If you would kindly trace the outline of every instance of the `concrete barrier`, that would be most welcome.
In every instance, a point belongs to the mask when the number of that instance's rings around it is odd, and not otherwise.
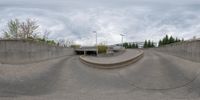
[[[167,45],[162,47],[156,48],[156,50],[172,55],[183,58],[184,59],[186,59],[197,62],[200,62],[200,40],[195,40],[197,41],[188,41],[177,43]]]
[[[63,56],[72,55],[74,54],[74,50],[71,48],[67,48],[55,46],[51,46],[43,43],[38,43],[33,41],[21,40],[0,40],[0,63],[16,64],[17,63],[29,63],[44,60],[50,59]]]
[[[131,64],[136,62],[142,58],[144,54],[145,53],[141,50],[140,49],[140,53],[139,53],[135,56],[132,57],[132,58],[124,60],[125,61],[121,61],[113,63],[100,63],[94,62],[84,59],[84,56],[80,56],[79,58],[81,62],[92,67],[103,69],[109,69],[120,68]]]

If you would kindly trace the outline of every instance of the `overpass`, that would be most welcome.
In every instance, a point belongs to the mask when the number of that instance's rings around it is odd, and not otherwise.
[[[92,47],[83,47],[75,49],[75,53],[79,55],[98,55],[98,49],[97,48],[93,46],[94,47],[90,46]]]

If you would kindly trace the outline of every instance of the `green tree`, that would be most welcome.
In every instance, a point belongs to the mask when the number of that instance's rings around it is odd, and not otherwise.
[[[174,43],[175,41],[175,39],[171,36],[170,36],[168,44],[169,43]]]
[[[136,47],[135,43],[132,43],[132,48],[135,48]]]
[[[150,48],[155,47],[154,42],[150,40],[146,41],[148,40],[145,40],[143,48]],[[135,47],[138,48],[138,45]]]
[[[7,27],[8,27],[7,30],[5,30],[3,34],[4,34],[4,38],[7,39],[22,39],[35,38],[37,37],[37,33],[36,31],[39,27],[39,25],[37,25],[37,22],[33,20],[29,19],[25,20],[27,21],[21,22],[17,19],[14,20],[12,20],[8,22]]]
[[[148,43],[146,39],[143,46],[145,48],[149,47],[148,46]]]
[[[131,43],[128,43],[128,48],[133,48]]]
[[[163,45],[165,45],[169,43],[169,39],[167,34],[163,39]]]
[[[20,23],[18,19],[14,19],[16,20],[10,20],[7,25],[8,29],[5,31],[4,31],[3,35],[4,33],[4,38],[7,39],[15,39],[19,38],[20,34]]]
[[[159,44],[158,45],[160,46],[164,45],[162,43],[162,40],[159,40]]]
[[[129,45],[126,41],[126,43],[123,43],[123,47],[128,48],[128,44]]]
[[[135,48],[139,48],[137,43],[135,46]]]
[[[153,40],[151,43],[151,47],[155,47]]]
[[[101,44],[97,46],[98,48],[98,53],[106,53],[108,48],[106,45],[102,44]]]
[[[168,37],[170,36],[166,35],[163,39],[159,40],[159,46],[165,45],[178,42],[183,42],[181,40],[176,37],[175,39],[173,36]],[[183,41],[184,41],[184,40],[183,39]]]
[[[151,41],[149,39],[147,45],[148,48],[151,47]]]

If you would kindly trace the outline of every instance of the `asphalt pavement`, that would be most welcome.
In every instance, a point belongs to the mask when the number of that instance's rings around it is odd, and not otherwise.
[[[88,56],[82,56],[82,59],[87,60],[85,61],[99,64],[113,64],[121,62],[124,62],[128,60],[132,59],[136,57],[140,54],[141,54],[141,51],[133,49],[127,49],[125,52],[120,55],[116,56],[106,57],[102,57]]]
[[[114,69],[110,70],[93,68],[81,63],[79,60],[79,56],[70,56],[63,58],[41,62],[36,64],[18,65],[0,65],[0,100],[200,100],[200,63],[194,62],[173,56],[151,50],[144,50],[144,57],[137,62],[126,67],[122,68]]]

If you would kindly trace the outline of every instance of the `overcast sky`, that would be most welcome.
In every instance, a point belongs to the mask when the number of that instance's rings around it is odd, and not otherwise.
[[[95,44],[95,35],[92,31],[97,31],[98,35],[98,42],[101,42],[109,44],[120,43],[121,39],[120,34],[122,33],[126,33],[125,41],[133,42],[136,41],[144,41],[145,39],[149,39],[157,41],[165,35],[167,34],[179,37],[180,38],[190,39],[194,36],[200,37],[200,0],[0,0],[0,26],[1,34],[8,21],[8,20],[18,18],[23,20],[29,18],[36,19],[40,25],[40,30],[42,31],[47,30],[51,31],[50,38],[53,39],[66,39],[73,40],[77,43],[84,45],[91,45]]]

